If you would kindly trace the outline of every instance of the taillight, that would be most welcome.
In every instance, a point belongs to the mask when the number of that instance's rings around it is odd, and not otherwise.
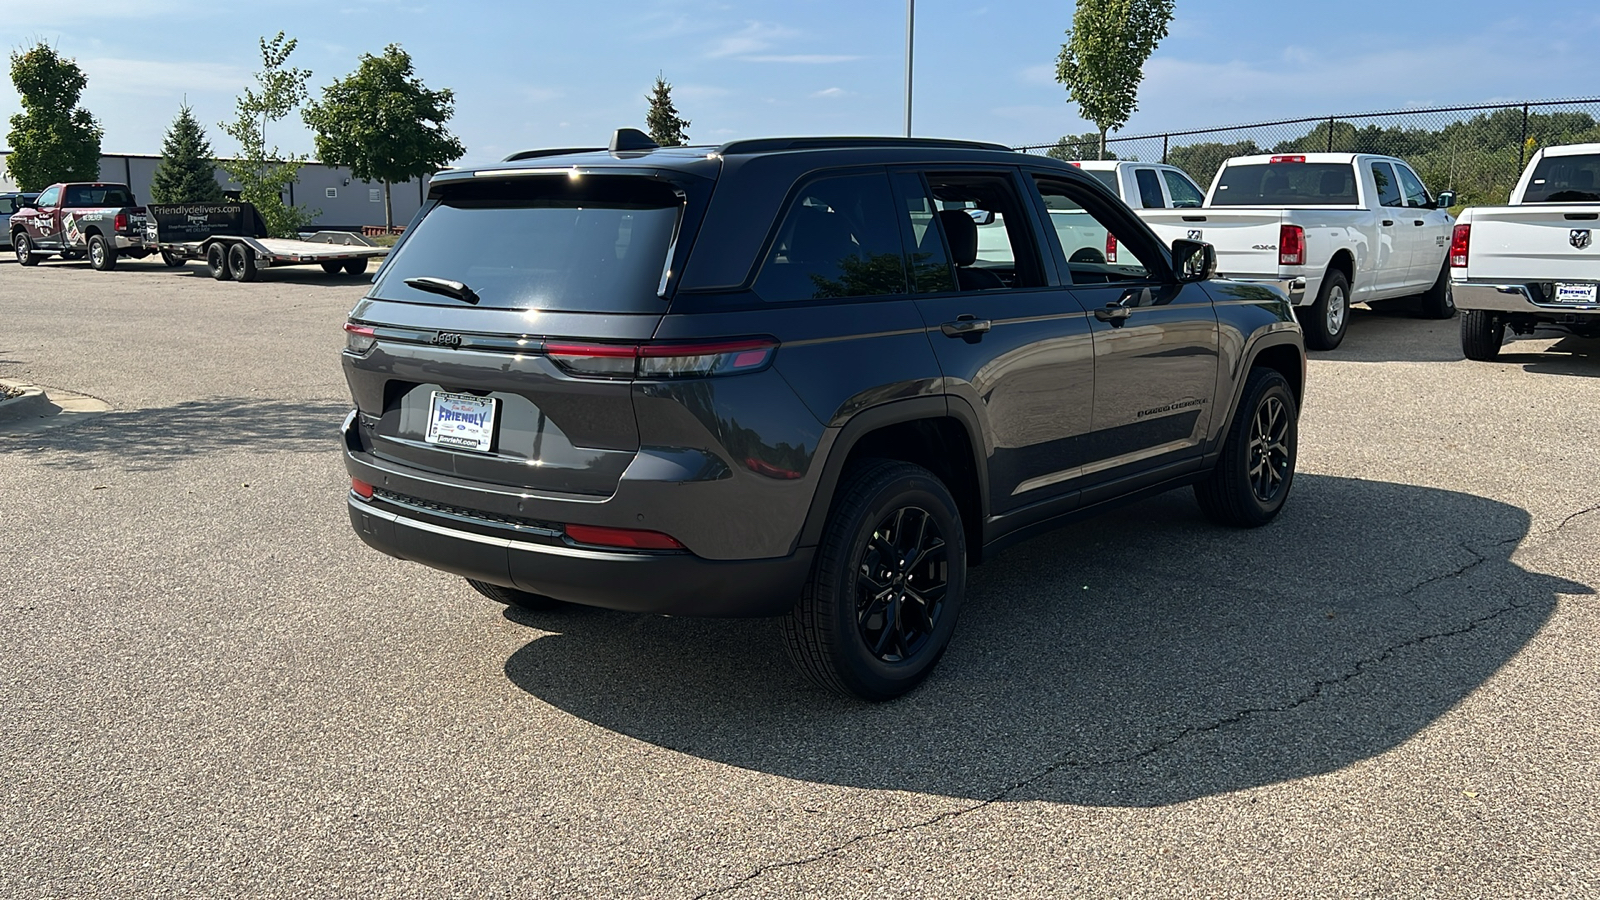
[[[588,377],[657,379],[717,376],[752,372],[767,366],[779,344],[775,340],[761,338],[685,344],[669,343],[621,344],[583,344],[560,342],[545,342],[544,352],[555,364],[570,374]]]
[[[373,496],[374,488],[372,484],[353,478],[351,480],[351,491],[361,498],[369,501]]]
[[[1105,246],[1105,259],[1107,263],[1113,263],[1117,262],[1118,243],[1114,235],[1108,232],[1106,237]]]
[[[114,214],[113,225],[113,229],[119,232],[126,231],[129,226],[129,218],[127,214],[123,213]]]
[[[1279,250],[1279,266],[1299,266],[1305,264],[1304,243],[1304,229],[1300,226],[1283,223],[1280,227]]]
[[[363,354],[371,350],[376,344],[375,331],[372,327],[349,322],[344,325],[347,336],[347,351],[357,354]]]
[[[1270,158],[1269,162],[1273,164],[1286,163],[1306,163],[1306,156],[1302,155],[1277,155]]]
[[[565,526],[565,534],[574,541],[581,544],[632,549],[681,550],[685,547],[677,540],[669,535],[653,531],[570,524]]]
[[[1451,267],[1464,268],[1468,266],[1470,246],[1470,224],[1456,224],[1453,230],[1449,254]]]

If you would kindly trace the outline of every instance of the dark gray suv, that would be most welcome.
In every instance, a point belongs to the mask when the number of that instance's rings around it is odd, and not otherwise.
[[[789,656],[815,683],[866,699],[892,698],[920,684],[944,652],[962,606],[967,570],[1009,543],[1110,505],[1190,484],[1211,519],[1240,527],[1266,524],[1282,508],[1293,480],[1304,358],[1302,337],[1285,297],[1269,288],[1216,280],[1210,245],[1182,240],[1167,248],[1113,195],[1073,166],[980,143],[872,138],[763,139],[709,147],[658,148],[637,131],[620,130],[609,148],[531,151],[489,167],[438,174],[425,204],[349,318],[343,363],[356,406],[344,425],[351,523],[375,549],[463,576],[487,597],[528,607],[570,603],[669,615],[780,616]]]

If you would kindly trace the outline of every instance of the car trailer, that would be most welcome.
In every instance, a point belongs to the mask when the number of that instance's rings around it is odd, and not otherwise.
[[[177,267],[192,259],[204,260],[212,277],[218,280],[255,281],[261,269],[318,263],[328,275],[346,274],[356,276],[364,273],[371,258],[385,256],[389,250],[356,233],[339,231],[320,231],[298,240],[268,237],[264,222],[255,207],[243,202],[211,204],[152,204],[147,207],[146,246],[158,250],[167,266]]]

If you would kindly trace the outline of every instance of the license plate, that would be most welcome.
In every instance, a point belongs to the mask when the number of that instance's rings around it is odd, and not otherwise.
[[[495,399],[433,390],[427,427],[424,437],[426,442],[446,447],[482,452],[489,452],[493,444],[496,406]]]
[[[1597,284],[1572,284],[1556,283],[1555,298],[1557,302],[1595,302],[1597,298]]]

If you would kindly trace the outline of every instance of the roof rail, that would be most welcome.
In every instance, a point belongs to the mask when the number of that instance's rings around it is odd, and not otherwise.
[[[1010,151],[1009,147],[996,143],[950,139],[887,137],[799,137],[795,138],[761,138],[734,141],[723,145],[716,151],[723,156],[753,154],[786,150],[886,147],[916,147]]]
[[[580,153],[599,152],[606,148],[594,147],[574,147],[572,148],[550,148],[521,151],[510,155],[502,161],[509,162],[536,158]]]

